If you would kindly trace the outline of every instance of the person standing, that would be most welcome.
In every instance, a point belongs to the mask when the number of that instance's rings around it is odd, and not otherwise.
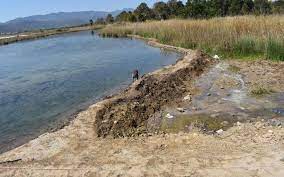
[[[133,82],[139,79],[139,72],[136,68],[132,73]]]

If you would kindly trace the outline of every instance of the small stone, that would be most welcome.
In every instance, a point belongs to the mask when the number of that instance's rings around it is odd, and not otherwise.
[[[117,124],[118,121],[114,121],[114,124]]]
[[[219,116],[219,114],[211,114],[210,116],[211,118],[215,118]]]
[[[215,56],[212,58],[216,59],[220,59],[221,58],[217,55],[213,55]]]
[[[237,122],[237,126],[241,126],[242,124],[239,122]]]
[[[273,131],[272,130],[268,130],[269,133],[273,133]]]
[[[223,129],[220,129],[215,132],[218,134],[222,134],[224,132]]]
[[[107,123],[109,121],[107,120],[103,120],[102,123]]]
[[[169,113],[165,116],[169,119],[173,119],[175,117],[173,116]]]
[[[211,93],[207,93],[207,96],[211,96]]]
[[[281,126],[282,123],[280,123],[282,122],[276,119],[271,119],[270,121],[269,119],[269,123],[270,125],[278,127]]]
[[[225,89],[222,85],[220,88],[221,89]]]
[[[180,112],[185,112],[185,109],[183,108],[178,108],[176,109]]]
[[[223,121],[222,124],[224,126],[226,126],[230,123],[227,121]]]
[[[191,101],[191,99],[190,95],[188,95],[183,98],[185,101]]]

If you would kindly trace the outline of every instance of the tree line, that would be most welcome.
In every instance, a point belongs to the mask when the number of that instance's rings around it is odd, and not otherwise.
[[[106,18],[101,18],[97,19],[95,23],[99,24],[103,24],[117,22],[143,22],[147,20],[164,20],[174,18],[190,18],[201,19],[208,18],[229,16],[248,15],[259,15],[280,14],[284,14],[284,0],[232,0],[188,0],[185,4],[181,1],[175,0],[170,0],[167,2],[163,2],[163,1],[155,3],[151,9],[146,3],[142,3],[133,11],[124,11],[122,12],[114,18],[111,14],[108,14]]]

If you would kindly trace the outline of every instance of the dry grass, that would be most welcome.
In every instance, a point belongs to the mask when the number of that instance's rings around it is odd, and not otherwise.
[[[201,48],[209,53],[222,55],[226,57],[257,57],[281,60],[284,60],[284,16],[278,15],[279,16],[245,16],[235,17],[215,18],[207,20],[179,20],[157,21],[153,21],[142,23],[133,23],[109,25],[101,31],[102,36],[117,37],[123,37],[129,34],[136,34],[145,37],[157,38],[162,43],[187,48]]]

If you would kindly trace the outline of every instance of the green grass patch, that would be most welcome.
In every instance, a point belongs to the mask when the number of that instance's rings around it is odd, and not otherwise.
[[[189,125],[190,126],[194,127],[206,132],[210,132],[214,131],[214,132],[220,129],[226,130],[230,127],[232,127],[234,122],[232,122],[232,119],[228,119],[225,117],[217,117],[213,118],[208,115],[191,115],[193,116],[186,115],[182,115],[174,118],[175,119],[170,119],[164,118],[161,125],[161,130],[168,133],[177,133],[181,131],[187,131]],[[225,121],[228,123],[224,124],[224,122]]]
[[[259,86],[255,88],[250,91],[250,94],[255,97],[260,97],[270,94],[274,92],[272,89],[265,88],[260,86]]]
[[[276,60],[284,61],[284,42],[281,42],[270,38],[267,43],[267,47],[266,54],[267,59]]]
[[[230,65],[228,69],[230,71],[234,73],[238,73],[241,69],[241,68],[234,65]]]

